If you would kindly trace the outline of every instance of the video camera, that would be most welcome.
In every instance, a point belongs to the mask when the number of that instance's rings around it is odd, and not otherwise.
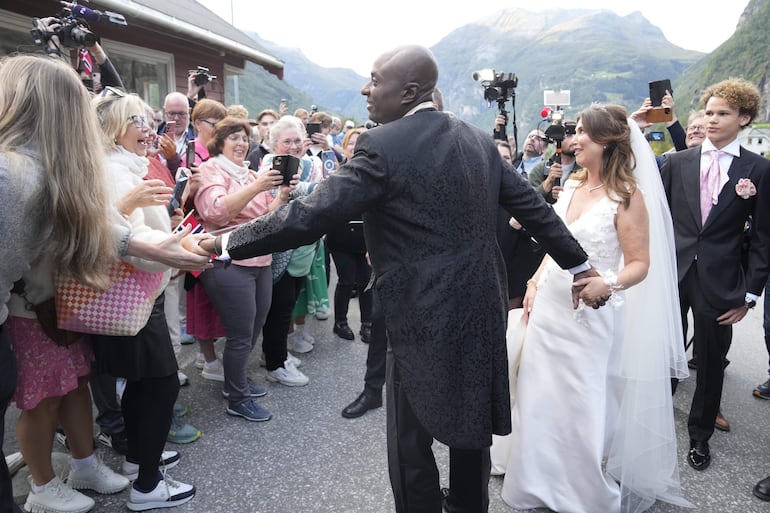
[[[33,28],[30,33],[36,45],[45,45],[53,36],[57,36],[63,46],[75,48],[82,46],[91,46],[96,43],[97,37],[90,29],[89,22],[99,21],[103,17],[112,23],[126,27],[127,23],[123,15],[108,11],[103,12],[85,7],[74,2],[60,1],[63,7],[55,21],[60,27],[52,31],[44,31],[40,29],[39,18],[33,18]]]
[[[518,78],[514,73],[498,72],[493,69],[484,69],[472,73],[473,80],[481,82],[484,91],[483,95],[489,107],[494,100],[498,103],[499,114],[508,119],[508,113],[505,108],[505,104],[509,98],[513,99],[514,107],[514,118],[513,123],[515,137],[516,133],[515,112],[515,89],[518,84]],[[503,140],[507,140],[505,124],[499,130],[495,129],[494,134],[495,139]]]
[[[556,152],[547,163],[547,167],[554,163],[561,163],[562,143],[567,135],[575,134],[576,124],[573,122],[564,122],[564,112],[562,106],[570,106],[570,90],[562,90],[558,93],[552,90],[544,90],[544,103],[546,106],[541,112],[542,121],[551,123],[544,132],[547,142],[556,144]],[[554,180],[554,185],[559,185],[559,180]]]
[[[195,86],[201,86],[205,85],[218,78],[214,75],[210,75],[210,69],[206,67],[201,66],[197,66],[197,69],[193,70],[189,70],[188,73],[195,76],[194,81]]]

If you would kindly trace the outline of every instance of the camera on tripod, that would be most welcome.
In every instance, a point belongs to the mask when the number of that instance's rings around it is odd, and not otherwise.
[[[473,73],[472,76],[475,81],[481,82],[483,89],[483,95],[489,106],[496,100],[498,106],[499,114],[503,116],[507,121],[508,117],[508,113],[504,107],[508,99],[514,99],[515,105],[515,89],[518,84],[518,78],[515,73],[499,72],[492,69],[483,69]],[[498,129],[494,129],[494,139],[507,140],[505,125]],[[515,113],[514,116],[514,136],[516,131],[515,120]]]
[[[62,9],[52,24],[59,24],[58,28],[48,31],[41,29],[39,18],[33,18],[33,28],[30,33],[35,44],[43,46],[49,42],[52,36],[57,36],[62,45],[73,48],[77,48],[81,46],[93,46],[97,41],[97,37],[90,29],[89,22],[97,21],[104,17],[111,23],[126,26],[127,23],[123,15],[108,11],[103,12],[85,7],[75,2],[67,2],[61,1]]]
[[[210,69],[206,67],[201,66],[197,66],[197,69],[193,70],[189,70],[188,73],[195,76],[194,81],[195,86],[201,86],[205,85],[218,78],[214,75],[210,75]]]
[[[570,90],[562,90],[558,92],[551,90],[544,90],[544,103],[546,106],[541,112],[542,121],[551,122],[544,132],[547,142],[555,144],[556,150],[554,154],[548,162],[545,168],[549,168],[553,163],[557,163],[561,164],[562,144],[567,135],[575,134],[576,123],[572,122],[564,122],[564,112],[562,107],[570,105]],[[553,184],[559,186],[560,179],[555,179]]]

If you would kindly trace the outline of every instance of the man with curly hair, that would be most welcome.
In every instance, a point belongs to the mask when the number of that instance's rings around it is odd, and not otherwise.
[[[729,79],[708,87],[701,98],[705,111],[707,138],[699,145],[670,155],[664,163],[661,172],[673,219],[677,259],[681,313],[683,318],[691,308],[693,316],[697,380],[688,420],[690,446],[687,463],[696,470],[705,470],[711,462],[709,443],[721,401],[724,372],[724,361],[732,340],[732,325],[740,321],[755,304],[762,291],[770,270],[768,261],[770,234],[770,223],[765,215],[756,216],[756,211],[770,204],[770,162],[740,146],[737,138],[740,131],[751,123],[759,110],[760,94],[756,86],[742,79]],[[747,255],[743,255],[744,227],[751,217],[753,222],[750,246]]]

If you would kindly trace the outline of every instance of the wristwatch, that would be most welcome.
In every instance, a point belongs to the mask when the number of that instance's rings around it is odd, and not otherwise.
[[[755,307],[756,305],[756,301],[754,300],[746,300],[745,303],[745,307],[746,305],[747,309],[751,309]]]

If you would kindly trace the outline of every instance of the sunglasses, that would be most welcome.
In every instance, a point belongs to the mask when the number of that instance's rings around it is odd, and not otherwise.
[[[100,93],[100,97],[124,97],[128,94],[121,89],[110,86],[105,86]]]

